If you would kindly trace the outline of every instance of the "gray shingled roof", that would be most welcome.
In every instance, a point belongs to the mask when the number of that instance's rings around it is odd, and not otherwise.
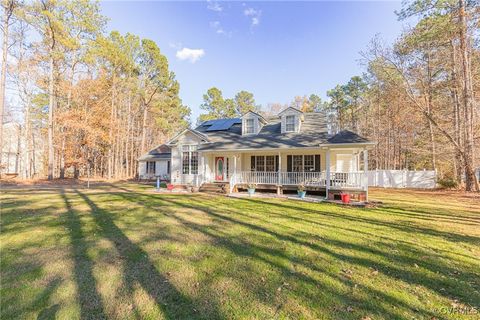
[[[263,126],[260,132],[256,135],[242,136],[241,131],[241,124],[235,124],[227,130],[221,131],[207,131],[208,127],[202,124],[198,126],[195,130],[207,136],[209,143],[203,144],[199,146],[199,150],[205,151],[210,150],[262,149],[275,148],[300,148],[317,147],[321,144],[340,144],[373,143],[368,140],[350,131],[342,131],[333,136],[329,135],[325,115],[322,113],[304,113],[304,121],[301,125],[301,129],[299,133],[281,133],[281,122],[279,117],[266,118],[267,124]]]
[[[151,150],[147,153],[138,158],[139,161],[155,160],[168,159],[166,160],[171,159],[171,148],[168,146],[164,144],[158,146]]]

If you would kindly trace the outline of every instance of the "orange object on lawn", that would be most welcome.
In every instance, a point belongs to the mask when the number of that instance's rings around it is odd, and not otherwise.
[[[341,194],[341,198],[343,203],[349,203],[350,201],[350,194]]]

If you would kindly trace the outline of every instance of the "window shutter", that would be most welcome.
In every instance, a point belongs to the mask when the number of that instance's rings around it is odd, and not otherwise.
[[[292,155],[287,155],[287,172],[292,172]]]
[[[279,167],[279,157],[277,154],[275,157],[275,171],[278,172],[280,168]]]
[[[320,162],[321,160],[320,155],[315,155],[315,167],[314,171],[316,172],[320,172],[321,170],[321,162]]]
[[[256,167],[255,169],[255,156],[251,156],[251,171],[255,171]]]

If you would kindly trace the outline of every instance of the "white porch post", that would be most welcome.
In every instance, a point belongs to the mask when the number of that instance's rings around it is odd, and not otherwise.
[[[282,160],[281,155],[281,154],[279,151],[278,155],[279,159],[278,164],[278,168],[277,173],[278,175],[277,179],[278,177],[278,185],[281,185],[282,184],[281,175],[281,169],[282,165],[281,158]]]
[[[281,195],[283,193],[282,186],[281,168],[282,167],[281,162],[281,153],[279,150],[278,155],[279,159],[278,163],[277,178],[277,195]]]
[[[232,193],[235,185],[236,183],[237,165],[237,156],[235,153],[233,156],[234,163],[233,164],[234,166],[233,171],[233,175],[230,179],[231,183],[229,187],[230,187],[230,193]]]
[[[206,160],[207,155],[206,154],[202,154],[203,168],[203,182],[207,182],[207,172],[206,168],[207,158]]]
[[[326,152],[326,198],[328,201],[328,195],[330,187],[330,149],[327,149]]]
[[[364,182],[364,189],[366,193],[366,201],[368,201],[368,151],[366,148],[363,152],[364,164],[364,178],[363,176]]]

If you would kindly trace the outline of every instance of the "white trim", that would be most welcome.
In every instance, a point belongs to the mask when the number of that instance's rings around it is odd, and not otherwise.
[[[309,150],[328,149],[324,147],[333,146],[333,147],[337,146],[340,148],[331,148],[334,149],[339,149],[346,148],[344,149],[359,148],[364,148],[366,143],[360,143],[358,144],[329,144],[321,145],[314,147],[293,147],[271,148],[265,148],[243,149],[222,149],[208,150],[204,150],[200,149],[200,151],[207,153],[224,152],[250,151],[256,151],[260,152],[267,151],[274,151],[279,150],[283,151],[288,150]]]
[[[297,112],[298,113],[303,114],[303,111],[300,110],[296,108],[289,106],[291,107],[288,107],[280,112],[279,114],[278,112],[278,116],[280,116],[285,112],[288,110],[293,110]]]
[[[181,136],[185,134],[187,131],[190,132],[198,137],[203,140],[208,141],[208,137],[205,135],[195,130],[188,128],[176,135],[166,143],[167,146],[171,145],[175,145],[175,144],[171,142],[177,139]]]
[[[265,123],[267,123],[267,120],[260,114],[256,112],[252,111],[249,111],[247,112],[240,117],[243,120],[244,117],[250,114],[252,114],[256,116],[256,117],[260,119]]]

